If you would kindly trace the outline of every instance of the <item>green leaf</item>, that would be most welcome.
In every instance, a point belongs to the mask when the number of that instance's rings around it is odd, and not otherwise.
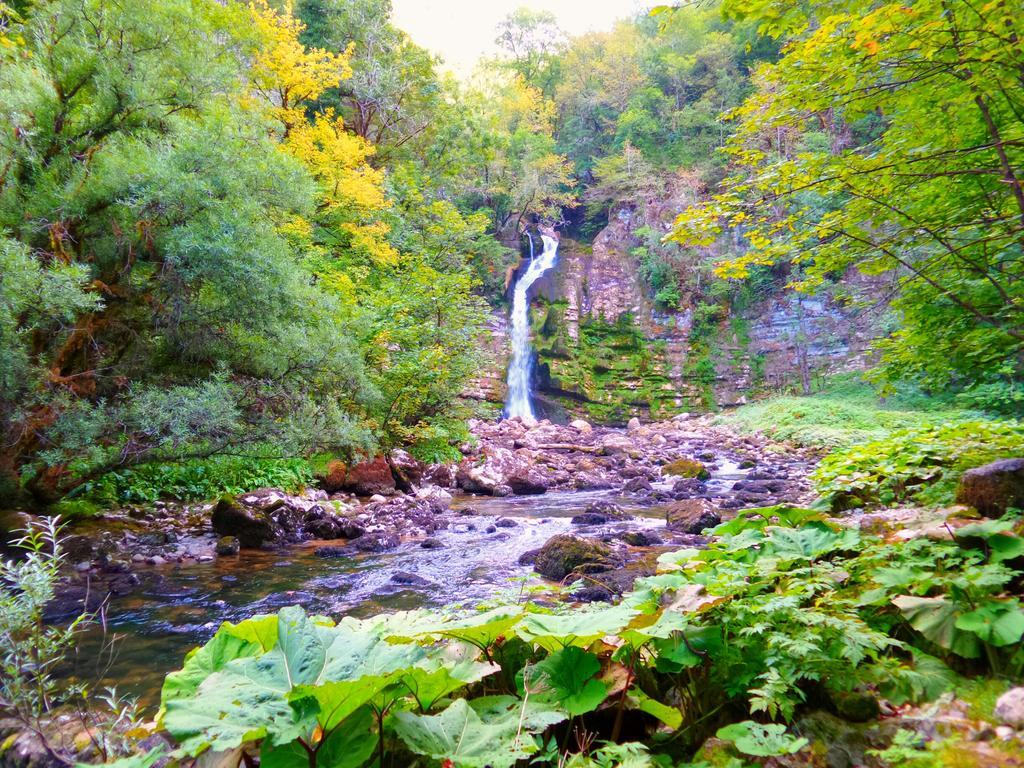
[[[570,646],[552,654],[534,666],[525,668],[523,672],[523,683],[530,695],[547,702],[566,712],[571,718],[595,710],[607,696],[608,687],[603,681],[593,678],[601,669],[601,662],[596,656],[577,647]]]
[[[439,715],[418,715],[408,712],[397,712],[394,717],[394,730],[411,751],[438,760],[448,759],[461,768],[510,768],[518,761],[529,757],[537,751],[537,744],[528,732],[520,733],[518,720],[512,712],[505,718],[485,722],[464,699],[457,699]]]
[[[1014,602],[1010,604],[992,603],[983,605],[976,610],[961,615],[954,623],[957,629],[972,633],[983,641],[992,645],[1001,647],[1019,642],[1024,635],[1024,615]]]
[[[469,701],[470,705],[483,721],[490,722],[511,717],[522,723],[523,728],[535,732],[541,732],[550,726],[565,721],[568,716],[564,711],[556,710],[547,703],[532,697],[526,700],[508,695],[499,695],[474,698]]]
[[[648,696],[637,687],[627,694],[627,703],[631,708],[639,710],[651,715],[672,729],[679,729],[682,724],[682,714],[679,709],[662,703]]]
[[[716,733],[717,737],[734,743],[736,749],[745,754],[758,757],[766,757],[779,756],[796,753],[810,742],[805,738],[797,738],[787,733],[785,725],[775,724],[764,725],[750,721],[743,721],[719,729]]]
[[[837,532],[824,522],[807,522],[801,528],[790,528],[771,526],[765,529],[769,535],[764,547],[764,552],[785,559],[804,559],[813,560],[840,549],[851,549],[859,543],[859,535],[856,530],[847,528]]]
[[[422,664],[399,674],[399,678],[424,711],[432,708],[437,701],[451,693],[488,676],[501,671],[501,667],[496,664],[475,662],[471,660],[463,660],[453,664],[449,659],[432,659],[429,664]]]
[[[226,750],[264,737],[273,745],[283,745],[301,737],[308,738],[321,717],[332,727],[394,682],[390,676],[425,659],[425,652],[416,645],[388,643],[379,633],[379,627],[343,625],[335,627],[316,624],[298,607],[284,609],[277,615],[277,643],[263,654],[229,660],[202,681],[192,695],[165,699],[164,726],[181,744],[186,753],[195,755],[207,749]]]
[[[360,768],[374,752],[377,745],[377,736],[373,733],[374,717],[370,707],[364,707],[341,727],[328,732],[323,741],[315,747],[317,765],[323,768]],[[308,751],[297,741],[279,747],[265,742],[260,752],[260,768],[309,768],[310,763]]]
[[[550,651],[554,651],[562,647],[574,645],[585,647],[604,636],[617,634],[623,630],[637,614],[637,611],[621,605],[587,610],[576,610],[571,613],[550,615],[540,614],[531,614],[524,619],[520,627],[520,636],[525,640],[536,644]]]
[[[978,658],[981,654],[981,646],[976,635],[957,629],[956,623],[959,615],[957,607],[945,597],[928,597],[898,596],[892,600],[913,628],[922,634],[928,640],[965,658]]]

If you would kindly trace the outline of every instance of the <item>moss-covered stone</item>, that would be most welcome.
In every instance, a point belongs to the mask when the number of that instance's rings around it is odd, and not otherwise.
[[[570,413],[603,423],[624,423],[634,416],[655,420],[666,418],[693,407],[692,401],[681,396],[671,379],[667,345],[664,341],[647,339],[641,327],[626,313],[614,323],[588,318],[579,325],[574,339],[564,316],[569,306],[564,302],[554,302],[535,314],[533,339],[542,374],[541,388],[547,396],[559,399]]]
[[[693,478],[703,480],[710,478],[710,473],[702,462],[692,459],[680,459],[662,466],[662,471],[663,475],[669,475],[682,478],[689,479]]]
[[[592,573],[607,569],[612,566],[609,548],[602,543],[567,534],[561,534],[553,537],[546,542],[537,553],[534,562],[534,568],[540,574],[548,578],[559,581],[574,573]]]

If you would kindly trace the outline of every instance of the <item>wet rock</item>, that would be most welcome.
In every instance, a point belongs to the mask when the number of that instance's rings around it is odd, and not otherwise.
[[[585,508],[584,512],[572,518],[571,523],[578,525],[597,525],[610,522],[630,519],[632,516],[627,513],[618,505],[610,501],[602,500],[591,503]]]
[[[354,549],[351,545],[339,546],[330,545],[318,547],[314,551],[314,556],[322,558],[330,558],[351,557],[354,553]]]
[[[238,539],[243,548],[258,548],[279,538],[281,532],[267,514],[260,510],[242,506],[232,497],[223,497],[217,504],[210,519],[214,531],[222,536],[232,536]]]
[[[321,480],[321,485],[329,492],[347,491],[360,496],[371,496],[376,494],[389,495],[396,491],[396,483],[390,467],[384,457],[379,456],[373,459],[349,466],[341,462],[330,462],[326,477]]]
[[[507,478],[507,484],[514,494],[519,495],[536,495],[545,493],[548,489],[548,482],[538,471],[530,469],[518,471]]]
[[[444,547],[444,545],[439,539],[430,537],[420,542],[420,547],[424,549],[439,549]]]
[[[695,478],[684,478],[676,481],[673,485],[671,493],[674,498],[678,499],[691,498],[705,493],[707,489],[707,485],[705,481]]]
[[[400,542],[399,536],[395,533],[391,532],[376,532],[372,533],[367,533],[353,541],[352,544],[357,551],[367,553],[378,553],[396,548]]]
[[[496,497],[506,497],[514,494],[511,487],[505,484],[500,484],[495,486],[491,494]]]
[[[610,560],[611,550],[604,544],[568,534],[559,534],[548,540],[537,553],[533,564],[536,572],[550,579],[560,581],[573,573],[590,573],[607,569],[611,566]]]
[[[704,529],[713,527],[721,523],[721,516],[713,504],[703,499],[688,499],[675,502],[666,509],[666,527],[670,530],[690,534],[700,534]]]
[[[416,499],[426,502],[435,513],[439,513],[443,512],[449,508],[453,499],[452,495],[440,487],[432,486],[428,486],[418,490],[415,495]]]
[[[404,571],[398,571],[389,579],[392,583],[404,586],[427,587],[434,586],[434,583],[424,578],[412,573]]]
[[[540,551],[540,547],[535,549],[527,550],[520,555],[516,562],[520,565],[532,565],[535,561],[537,556]]]
[[[1016,687],[1011,689],[998,698],[994,710],[994,715],[1000,722],[1018,729],[1024,729],[1024,687]]]
[[[705,480],[710,477],[710,473],[703,463],[697,460],[684,458],[668,463],[662,467],[662,474],[666,476],[671,476],[685,478],[693,478],[701,480]]]
[[[72,535],[65,538],[62,542],[61,547],[64,553],[65,559],[75,562],[85,561],[89,561],[93,558],[94,552],[94,543],[92,539],[82,535]]]
[[[637,531],[627,531],[621,534],[621,540],[630,546],[641,547],[646,547],[657,546],[663,543],[663,539],[655,533],[650,531],[639,530]]]
[[[573,592],[572,598],[577,601],[586,603],[603,602],[611,602],[616,596],[608,587],[601,585],[589,584]]]
[[[506,518],[501,518],[494,522],[494,525],[499,528],[511,528],[518,527],[519,523],[512,519]]]
[[[484,533],[489,534],[494,533],[498,530],[496,526],[492,524],[492,525],[485,526]]]
[[[652,485],[646,477],[634,477],[626,482],[622,489],[624,493],[639,494],[649,493],[653,490]]]
[[[980,514],[991,517],[998,517],[1011,507],[1024,507],[1024,458],[1015,458],[998,461],[966,471],[961,477],[956,495],[956,502],[975,508]]]
[[[234,536],[221,536],[217,541],[215,548],[216,554],[222,556],[226,556],[237,555],[240,550],[240,542],[238,538]]]

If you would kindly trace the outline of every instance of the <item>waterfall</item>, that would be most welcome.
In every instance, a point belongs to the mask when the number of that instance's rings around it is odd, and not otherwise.
[[[531,260],[526,270],[514,286],[511,325],[512,353],[507,382],[508,389],[505,412],[507,417],[535,418],[530,398],[530,379],[532,364],[532,351],[529,338],[528,291],[539,278],[554,265],[557,256],[558,240],[542,234],[543,250],[539,257],[532,258],[532,237],[531,241]]]

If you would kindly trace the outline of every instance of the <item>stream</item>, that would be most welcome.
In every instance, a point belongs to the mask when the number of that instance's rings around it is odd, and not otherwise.
[[[553,492],[538,496],[456,497],[453,509],[472,507],[475,513],[459,516],[451,526],[434,534],[443,546],[427,550],[414,540],[385,553],[326,559],[313,555],[320,542],[313,541],[276,551],[243,550],[239,556],[218,558],[211,562],[140,569],[141,588],[110,603],[103,621],[80,634],[72,661],[71,675],[92,684],[93,690],[116,685],[119,693],[137,696],[143,706],[157,705],[164,675],[180,667],[188,650],[207,641],[223,620],[237,622],[256,614],[271,613],[287,605],[300,604],[309,612],[328,615],[366,617],[383,612],[431,606],[471,606],[499,597],[515,598],[526,585],[542,583],[530,567],[517,564],[519,556],[557,534],[575,529],[588,534],[664,526],[664,505],[644,503],[615,491]],[[585,527],[573,525],[569,519],[597,500],[611,500],[636,517],[632,520]],[[744,474],[730,462],[714,475],[708,485],[726,491]]]

